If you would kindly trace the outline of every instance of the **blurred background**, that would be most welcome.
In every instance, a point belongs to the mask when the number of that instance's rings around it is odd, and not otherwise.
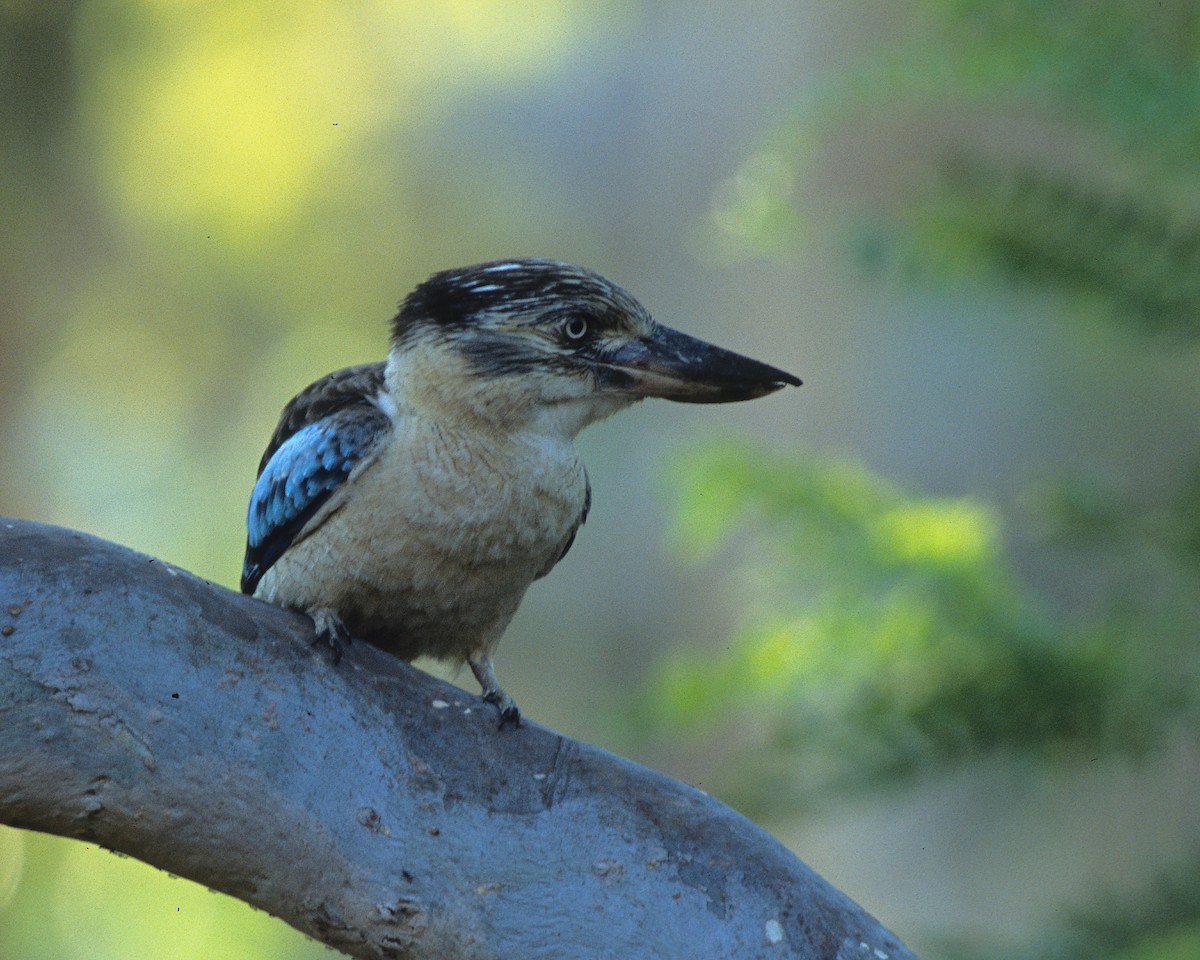
[[[927,957],[1200,958],[1200,756],[1196,690],[1200,608],[1200,9],[1185,0],[912,0],[576,1],[1,0],[0,39],[0,513],[71,526],[145,551],[236,589],[247,495],[279,409],[304,384],[341,365],[382,358],[396,302],[431,271],[490,258],[535,255],[581,262],[626,285],[662,321],[798,373],[805,387],[750,404],[698,409],[652,401],[581,436],[596,505],[569,558],[532,590],[499,650],[499,675],[530,717],[650,764],[718,795],[760,823]],[[247,906],[90,846],[0,828],[0,957],[24,959],[324,957],[328,951]]]

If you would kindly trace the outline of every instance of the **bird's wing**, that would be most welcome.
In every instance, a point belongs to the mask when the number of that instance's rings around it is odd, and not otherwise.
[[[329,374],[311,384],[299,393],[284,407],[277,426],[259,464],[258,471],[260,475],[279,447],[301,428],[314,423],[344,408],[372,404],[372,399],[383,391],[385,379],[383,361],[348,367]]]
[[[262,576],[290,546],[326,500],[375,447],[389,425],[389,417],[377,403],[383,386],[383,363],[341,369],[310,385],[286,406],[260,464],[258,478],[252,492],[247,515],[247,544],[241,580],[241,591],[252,594]]]

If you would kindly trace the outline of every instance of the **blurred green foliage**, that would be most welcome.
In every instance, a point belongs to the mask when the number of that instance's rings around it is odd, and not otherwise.
[[[961,159],[942,165],[944,196],[915,211],[895,239],[892,254],[910,271],[991,269],[1034,284],[1049,283],[1068,293],[1078,309],[1091,310],[1153,332],[1191,339],[1200,334],[1200,209],[1181,202],[1178,192],[1155,179],[1128,185],[1082,184],[1071,172],[1032,167],[1006,167],[995,162]]]
[[[171,878],[137,861],[113,855],[92,845],[0,827],[0,863],[15,863],[18,872],[26,859],[30,868],[20,886],[4,887],[4,866],[0,866],[0,936],[4,958],[119,960],[131,957],[169,957],[173,960],[203,960],[214,957],[239,957],[266,960],[329,957],[332,953],[279,921],[238,901],[186,880]]]
[[[1073,621],[1053,614],[1015,576],[1005,556],[998,513],[974,497],[938,499],[906,495],[859,466],[776,456],[729,443],[700,447],[677,459],[669,482],[679,499],[672,536],[675,554],[692,562],[708,560],[720,549],[737,554],[743,567],[735,579],[743,621],[727,650],[679,653],[663,666],[643,704],[642,722],[665,736],[704,735],[751,717],[755,740],[751,763],[727,767],[716,788],[730,790],[737,803],[759,813],[922,775],[996,751],[1020,751],[1060,757],[1064,751],[1089,757],[1104,751],[1143,751],[1158,741],[1185,703],[1185,670],[1165,677],[1143,647],[1145,627],[1134,615]],[[1043,523],[1053,516],[1063,529],[1074,525],[1080,509],[1065,487],[1057,486],[1058,504],[1042,503]]]
[[[712,226],[730,242],[772,253],[812,238],[813,199],[798,196],[795,184],[811,179],[821,159],[819,146],[846,135],[847,127],[870,127],[903,142],[905,125],[917,131],[929,125],[929,110],[959,120],[958,132],[933,131],[919,171],[911,171],[897,198],[841,197],[839,214],[849,247],[867,269],[902,278],[959,282],[966,276],[1004,275],[1068,292],[1072,309],[1186,337],[1200,334],[1200,181],[1195,159],[1200,127],[1195,59],[1200,45],[1200,8],[1186,0],[1101,0],[915,0],[908,31],[884,55],[842,74],[777,125],[713,201]]]
[[[664,664],[641,704],[642,718],[697,743],[731,742],[711,776],[712,788],[754,812],[843,800],[855,792],[882,791],[997,752],[1046,759],[1145,754],[1200,735],[1200,470],[1194,468],[1148,492],[1053,463],[1028,485],[1018,538],[1048,582],[1029,584],[1013,572],[998,510],[976,497],[934,499],[900,492],[860,467],[777,457],[735,446],[713,446],[681,457],[670,479],[679,496],[673,540],[681,556],[741,558],[729,590],[741,607],[740,626],[727,649],[677,653]],[[778,123],[713,200],[710,228],[740,250],[792,257],[832,222],[866,274],[886,283],[975,292],[1013,284],[1052,300],[1062,317],[1154,336],[1120,341],[1128,350],[1193,349],[1200,330],[1200,7],[1186,0],[914,0],[911,20],[885,53],[837,76]],[[1124,904],[1112,897],[1023,950],[944,945],[932,955],[1175,960],[1200,957],[1200,850],[1184,851],[1154,889]],[[896,156],[886,192],[829,189],[818,198],[795,185],[819,179],[846,144]]]
[[[947,949],[947,955],[982,960],[999,960],[1002,956],[1022,960],[1075,960],[1084,956],[1096,960],[1192,960],[1200,954],[1200,870],[1190,863],[1164,873],[1150,891],[1129,903],[1116,902],[1110,897],[1101,899],[1108,901],[1076,913],[1071,926],[1050,936],[1045,943],[1024,951],[1001,953],[969,948]]]
[[[777,818],[872,792],[891,791],[997,753],[1058,764],[1159,751],[1174,737],[1200,735],[1200,544],[1195,531],[1200,502],[1200,470],[1193,470],[1156,502],[1130,499],[1100,481],[1060,475],[1031,484],[1022,517],[1033,540],[1057,562],[1101,577],[1100,596],[1084,611],[1068,618],[1018,578],[1009,562],[998,511],[975,497],[934,499],[904,493],[858,465],[769,454],[734,441],[702,445],[676,458],[667,480],[677,502],[670,538],[675,556],[690,566],[722,561],[725,594],[739,610],[740,624],[724,649],[677,652],[661,663],[631,719],[641,736],[716,748],[704,785],[755,816]],[[1103,906],[1072,906],[1072,919],[1022,950],[935,941],[926,955],[960,960],[1120,958],[1175,960],[1200,956],[1200,877],[1191,858],[1165,866],[1158,883],[1126,904],[1103,892]]]

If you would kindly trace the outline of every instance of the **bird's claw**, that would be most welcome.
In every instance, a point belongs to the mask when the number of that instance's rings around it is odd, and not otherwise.
[[[499,720],[498,729],[502,730],[510,726],[514,729],[519,728],[521,716],[520,711],[514,700],[502,689],[497,688],[489,690],[485,690],[483,694],[483,701],[497,706],[499,713]]]
[[[343,620],[333,611],[327,608],[322,608],[310,613],[315,629],[313,645],[325,643],[332,649],[332,664],[336,667],[340,663],[345,648],[349,646],[352,641],[352,635]]]
[[[520,712],[513,698],[503,690],[496,678],[490,655],[481,651],[468,658],[468,663],[483,691],[483,700],[496,706],[501,714],[498,729],[502,730],[510,726],[515,729],[520,726]]]

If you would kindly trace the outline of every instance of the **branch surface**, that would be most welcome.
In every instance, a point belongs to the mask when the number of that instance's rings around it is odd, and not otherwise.
[[[914,956],[891,934],[754,824],[701,791],[527,721],[518,731],[497,732],[495,711],[470,695],[360,642],[337,666],[311,645],[308,619],[227,590],[143,554],[70,530],[0,517],[0,823],[94,842],[240,898],[352,957],[418,960],[571,960],[575,958],[909,960]]]

